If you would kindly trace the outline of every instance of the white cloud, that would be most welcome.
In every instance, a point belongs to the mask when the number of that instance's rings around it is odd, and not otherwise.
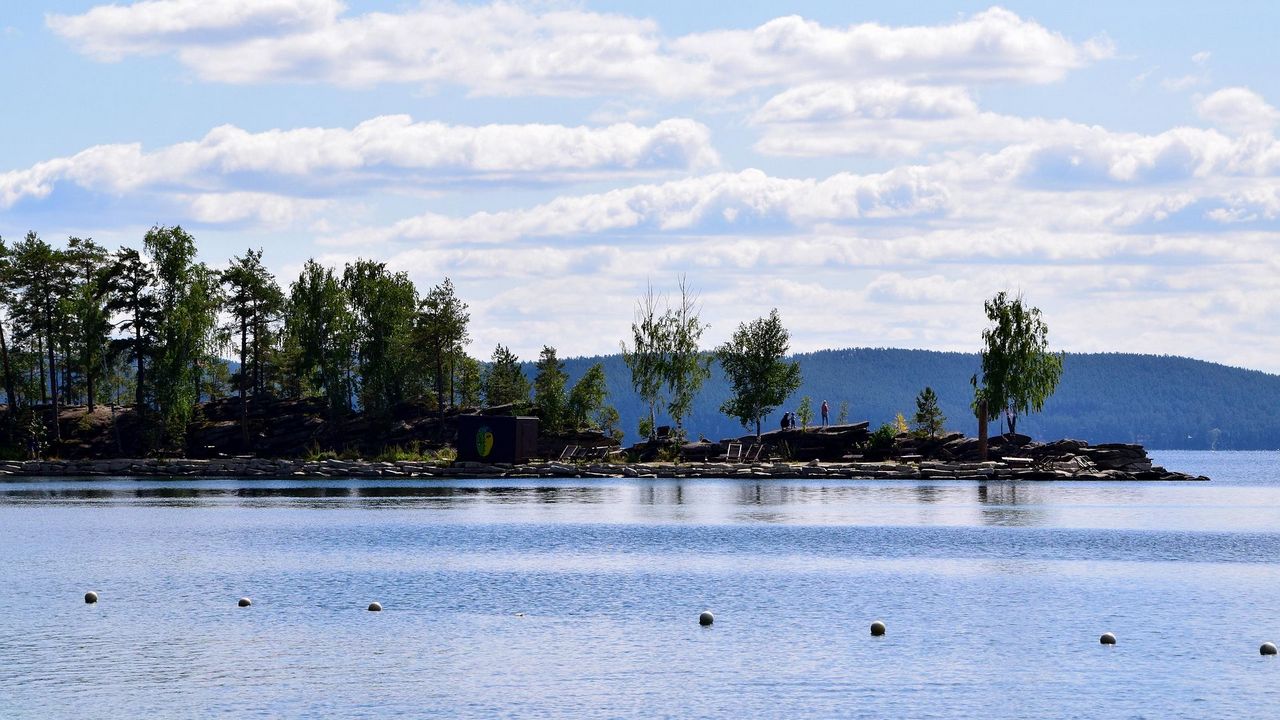
[[[917,155],[934,146],[1001,146],[1015,142],[1040,141],[1081,135],[1085,127],[1066,121],[1016,117],[981,111],[965,89],[953,86],[913,86],[891,81],[877,81],[861,84],[820,83],[794,87],[771,98],[752,115],[752,123],[764,131],[754,148],[767,155],[805,156],[862,155],[892,157]]]
[[[593,175],[605,176],[707,167],[718,163],[706,126],[691,120],[673,119],[646,128],[626,123],[595,128],[554,125],[490,125],[475,127],[416,122],[403,115],[375,117],[352,128],[309,128],[252,133],[231,125],[215,128],[199,141],[181,143],[146,152],[139,144],[98,145],[71,156],[42,162],[28,168],[0,174],[0,208],[9,207],[22,199],[47,197],[58,183],[71,183],[92,191],[118,194],[161,186],[209,190],[234,189],[239,175],[252,174],[278,178],[294,192],[338,192],[355,184],[378,181],[405,186],[429,186],[466,180],[542,182]]]
[[[48,15],[46,21],[49,27],[65,38],[75,41],[81,51],[103,60],[118,60],[128,55],[164,52],[188,44],[223,44],[242,41],[246,37],[312,31],[331,24],[345,6],[338,0],[145,0],[128,5],[98,5],[80,16]]]
[[[1232,87],[1219,90],[1202,99],[1197,103],[1196,110],[1203,119],[1219,127],[1236,132],[1270,132],[1280,123],[1280,111],[1266,102],[1258,93],[1243,87]]]
[[[819,223],[909,218],[941,212],[948,206],[948,191],[917,168],[907,167],[876,175],[836,174],[824,180],[774,178],[758,170],[713,174],[658,184],[640,185],[598,194],[561,197],[528,209],[476,213],[462,218],[430,213],[407,219],[383,230],[365,230],[329,240],[333,243],[367,243],[370,238],[448,241],[464,238],[471,242],[496,242],[535,237],[564,237],[645,229],[668,232],[702,228],[778,223],[808,227]]]
[[[1113,54],[1106,38],[1077,43],[1006,10],[995,7],[947,25],[892,27],[871,23],[832,28],[797,16],[780,17],[748,30],[720,30],[666,38],[654,22],[625,16],[574,10],[536,12],[524,6],[501,2],[474,6],[445,2],[424,3],[408,10],[344,16],[336,0],[271,0],[265,4],[240,0],[151,0],[126,6],[100,5],[81,15],[48,17],[47,23],[57,33],[95,57],[110,59],[141,53],[171,53],[205,80],[232,83],[307,81],[362,87],[382,83],[461,84],[477,93],[499,95],[643,94],[663,97],[726,96],[756,87],[853,78],[898,78],[936,82],[1052,82],[1090,61]]]
[[[1204,66],[1211,57],[1211,52],[1207,51],[1201,51],[1192,55],[1191,59],[1193,63],[1199,66]]]
[[[331,201],[298,199],[266,193],[244,192],[210,193],[191,196],[179,195],[178,199],[186,202],[189,206],[192,219],[202,223],[218,224],[248,222],[277,228],[286,227],[313,217],[330,205]]]

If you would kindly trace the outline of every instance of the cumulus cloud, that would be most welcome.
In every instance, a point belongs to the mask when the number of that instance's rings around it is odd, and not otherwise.
[[[554,125],[490,125],[475,127],[414,121],[406,115],[376,117],[351,128],[308,128],[252,133],[231,125],[215,128],[198,141],[181,143],[146,152],[139,143],[95,146],[73,155],[0,174],[0,208],[11,206],[22,199],[47,197],[58,183],[70,183],[92,191],[118,194],[159,186],[210,189],[231,187],[246,174],[282,178],[294,192],[349,189],[354,182],[377,180],[412,186],[428,186],[468,179],[546,182],[559,178],[627,174],[709,167],[719,162],[705,126],[691,120],[671,119],[646,127],[623,123],[597,128]]]
[[[1271,132],[1280,122],[1280,112],[1257,93],[1245,87],[1231,87],[1217,91],[1200,100],[1197,104],[1196,109],[1200,117],[1214,125],[1237,133],[1254,132]]]
[[[935,146],[1001,146],[1012,143],[1080,136],[1082,126],[1067,121],[1017,117],[980,111],[967,89],[955,86],[909,85],[895,81],[874,81],[866,83],[822,83],[802,85],[785,91],[767,100],[752,116],[751,123],[763,131],[754,148],[767,155],[801,156],[860,155],[888,157],[917,155]]]
[[[822,180],[775,178],[753,169],[735,173],[719,173],[663,183],[641,185],[595,194],[562,197],[527,209],[475,213],[461,218],[431,213],[403,220],[386,229],[358,232],[331,242],[367,243],[372,238],[395,240],[498,242],[522,238],[563,237],[644,229],[666,232],[703,228],[746,226],[812,226],[819,223],[911,218],[942,212],[948,205],[947,189],[918,168],[907,167],[880,174],[860,175],[841,173]]]
[[[376,12],[346,16],[337,0],[221,0],[150,0],[125,6],[102,5],[79,15],[51,15],[46,22],[55,32],[93,56],[110,60],[133,54],[170,53],[205,80],[232,83],[307,81],[358,87],[384,83],[461,84],[480,94],[513,95],[644,94],[663,97],[723,96],[758,87],[851,78],[885,77],[978,82],[1050,82],[1113,51],[1105,38],[1078,43],[1007,10],[995,7],[946,25],[892,27],[873,22],[834,28],[796,16],[779,17],[750,30],[719,30],[667,38],[651,20],[578,10],[534,11],[525,6],[502,2],[474,6],[432,1],[400,12]]]

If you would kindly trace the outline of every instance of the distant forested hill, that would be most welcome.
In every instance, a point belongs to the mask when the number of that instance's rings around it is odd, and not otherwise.
[[[1077,438],[1093,442],[1140,442],[1154,448],[1208,449],[1215,441],[1218,449],[1280,449],[1280,376],[1179,357],[1122,354],[1067,354],[1061,384],[1042,412],[1022,419],[1018,429],[1038,439]],[[950,429],[976,435],[976,422],[969,407],[972,394],[969,378],[979,369],[978,355],[915,350],[858,348],[795,355],[801,364],[805,383],[784,408],[794,410],[803,394],[812,397],[815,414],[823,398],[829,402],[834,422],[842,400],[850,404],[850,421],[869,420],[875,426],[892,420],[899,411],[910,420],[916,394],[927,384],[937,392]],[[604,362],[612,402],[621,414],[628,442],[636,440],[637,420],[646,410],[629,386],[629,374],[620,356],[567,359],[566,368],[574,382],[591,363]],[[728,394],[728,385],[716,367],[686,424],[692,437],[700,433],[713,440],[743,434],[743,427],[717,410]],[[776,426],[782,411],[767,420],[768,428]]]

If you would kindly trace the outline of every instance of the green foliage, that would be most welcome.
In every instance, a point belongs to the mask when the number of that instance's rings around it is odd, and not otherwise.
[[[637,427],[639,435],[643,438],[648,438],[650,439],[654,437],[654,431],[653,422],[649,417],[641,415],[638,419],[638,423]]]
[[[686,279],[682,276],[679,281],[680,296],[678,305],[668,308],[662,318],[663,331],[664,361],[662,376],[668,396],[667,411],[679,431],[683,432],[683,422],[690,412],[694,400],[710,373],[711,356],[702,352],[700,348],[701,337],[709,325],[702,323],[700,317],[700,306],[688,286]]]
[[[414,441],[406,448],[399,445],[386,446],[374,459],[380,462],[413,461],[422,461],[424,458],[419,441]]]
[[[931,387],[926,386],[916,397],[916,412],[914,416],[915,431],[918,436],[923,437],[934,438],[943,430],[946,420],[938,405],[938,399]]]
[[[568,416],[573,429],[579,429],[588,425],[590,421],[606,409],[605,403],[607,395],[606,380],[602,363],[596,363],[590,367],[574,385],[569,394],[568,403]],[[617,411],[612,408],[607,408],[613,411],[613,425],[617,424]]]
[[[805,395],[801,399],[796,412],[796,416],[800,423],[802,430],[807,430],[808,425],[813,421],[813,414],[812,403],[809,396]]]
[[[345,268],[343,285],[349,299],[357,351],[358,384],[357,393],[362,409],[377,422],[388,422],[393,408],[413,395],[421,378],[419,364],[413,361],[413,329],[418,307],[417,289],[404,272],[389,272],[384,263],[367,260],[358,260]]]
[[[717,356],[732,388],[732,396],[722,404],[721,411],[739,420],[746,429],[754,422],[756,436],[760,435],[762,418],[785,401],[788,396],[800,386],[801,376],[798,363],[784,361],[789,345],[789,334],[783,326],[775,308],[768,317],[741,324],[728,342],[717,349]]]
[[[262,250],[249,249],[243,256],[233,257],[228,268],[221,272],[220,280],[226,291],[223,297],[222,311],[229,317],[230,322],[222,328],[222,336],[237,351],[240,363],[238,389],[242,401],[251,389],[254,396],[264,395],[269,371],[264,368],[275,341],[274,327],[284,310],[285,298],[274,277],[262,264]]]
[[[841,400],[839,407],[839,411],[836,420],[836,424],[842,425],[847,423],[849,420],[849,404],[847,400]]]
[[[286,311],[284,332],[287,346],[295,350],[294,368],[305,386],[316,390],[325,397],[331,414],[335,415],[351,410],[352,384],[355,357],[356,327],[346,289],[332,270],[324,267],[313,260],[308,260],[298,278],[291,286]]]
[[[594,419],[596,426],[608,436],[620,442],[624,439],[624,433],[621,427],[621,421],[619,413],[616,408],[610,405],[603,405],[595,414]]]
[[[462,407],[476,407],[480,405],[483,391],[483,367],[479,361],[464,354],[458,357],[455,369],[457,376],[458,402]]]
[[[984,304],[986,315],[993,325],[982,332],[985,348],[982,354],[981,382],[976,374],[971,380],[974,391],[974,409],[983,400],[987,402],[988,420],[997,419],[1003,410],[1008,420],[1010,432],[1015,432],[1019,416],[1042,409],[1046,400],[1052,395],[1061,377],[1064,355],[1048,352],[1047,330],[1038,308],[1024,306],[1021,296],[1011,298],[1003,291]]]
[[[674,307],[662,300],[664,307],[659,311],[659,299],[654,293],[652,286],[647,286],[646,295],[637,303],[632,328],[633,343],[630,347],[622,342],[623,358],[630,370],[633,389],[648,406],[650,429],[656,429],[657,407],[665,402],[665,410],[681,431],[699,391],[710,374],[711,356],[701,351],[700,340],[708,325],[701,322],[698,302],[682,276],[679,282],[680,300]]]
[[[656,428],[656,409],[662,398],[661,394],[664,372],[665,327],[658,309],[657,298],[650,284],[644,297],[637,302],[632,325],[633,344],[629,347],[623,341],[622,346],[623,359],[630,372],[632,387],[647,407],[647,416],[641,426],[641,435],[651,439]]]
[[[898,433],[897,427],[893,424],[886,423],[881,425],[869,435],[868,441],[868,447],[877,450],[887,450],[893,447],[895,439]]]
[[[157,226],[148,231],[143,241],[155,267],[156,335],[153,358],[152,385],[164,444],[172,450],[185,447],[186,428],[198,400],[199,362],[211,348],[219,303],[217,278],[205,265],[195,262],[196,250],[194,238],[180,227]]]
[[[485,373],[484,382],[486,405],[493,406],[512,404],[526,404],[529,400],[530,386],[517,357],[505,346],[498,344],[495,348],[489,367]]]
[[[456,296],[453,285],[446,277],[443,282],[433,287],[423,299],[419,307],[415,330],[419,351],[423,357],[425,367],[430,369],[431,381],[436,393],[437,408],[442,419],[447,405],[454,401],[452,390],[446,395],[458,363],[464,356],[464,346],[469,342],[468,327],[470,317],[467,311],[468,306]]]
[[[536,374],[533,385],[534,391],[534,403],[537,405],[544,432],[555,434],[563,430],[569,417],[569,402],[565,390],[567,377],[563,369],[563,363],[558,360],[555,349],[549,346],[544,346],[536,366]]]

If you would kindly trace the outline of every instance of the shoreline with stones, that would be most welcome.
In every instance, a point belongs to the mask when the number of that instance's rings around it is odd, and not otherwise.
[[[1060,462],[1032,465],[1017,457],[981,462],[927,460],[910,461],[902,460],[833,462],[760,461],[756,462],[653,462],[627,463],[603,461],[581,462],[536,461],[518,465],[457,462],[445,465],[428,461],[316,460],[263,458],[46,460],[0,462],[0,476],[14,477],[149,478],[224,478],[287,479],[363,478],[413,479],[571,479],[575,478],[768,479],[784,480],[821,478],[844,479],[1016,481],[1208,481],[1206,477],[1174,472],[1152,465],[1133,470],[1103,469],[1077,462]]]

